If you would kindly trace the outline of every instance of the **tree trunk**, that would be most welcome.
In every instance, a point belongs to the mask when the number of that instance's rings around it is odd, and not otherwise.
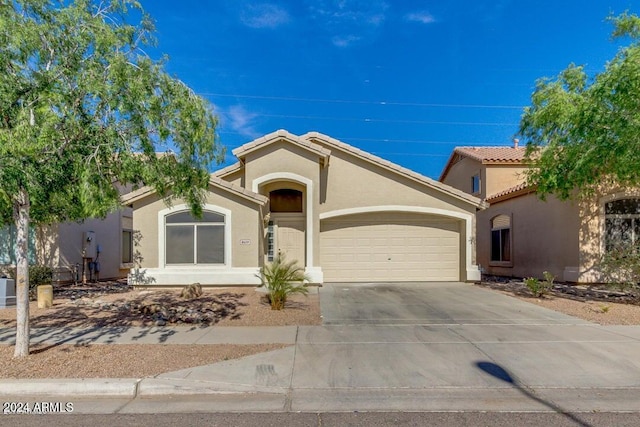
[[[16,339],[14,357],[25,357],[29,355],[29,342],[30,338],[29,317],[29,282],[28,259],[28,239],[30,208],[29,194],[23,188],[14,202],[14,219],[17,231],[16,258],[16,318],[17,322]]]

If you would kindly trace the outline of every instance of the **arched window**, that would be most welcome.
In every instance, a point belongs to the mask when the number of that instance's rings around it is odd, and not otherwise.
[[[511,218],[507,215],[498,215],[491,220],[491,262],[511,262]]]
[[[607,251],[619,246],[633,245],[634,246],[640,245],[640,199],[631,198],[629,199],[621,199],[608,202],[605,205],[605,245]]]
[[[270,198],[270,212],[282,212],[286,213],[303,212],[303,193],[300,191],[292,189],[278,189],[270,192],[269,196]]]
[[[166,264],[225,264],[225,235],[225,216],[216,212],[208,211],[203,212],[202,218],[194,218],[190,211],[181,211],[165,216],[165,248]]]

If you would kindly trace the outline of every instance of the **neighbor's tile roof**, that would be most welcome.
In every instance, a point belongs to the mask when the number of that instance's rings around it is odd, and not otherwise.
[[[517,185],[506,189],[495,194],[491,195],[486,198],[486,201],[490,203],[494,203],[511,198],[517,196],[530,193],[535,191],[535,187],[527,184],[525,181]]]
[[[469,157],[484,163],[519,163],[523,161],[525,157],[526,147],[500,146],[495,146],[491,147],[456,147],[454,152]]]

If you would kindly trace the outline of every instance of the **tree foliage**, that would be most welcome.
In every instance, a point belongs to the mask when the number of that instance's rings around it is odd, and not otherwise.
[[[592,194],[600,184],[612,183],[623,186],[635,186],[640,184],[640,18],[633,14],[626,13],[609,19],[615,26],[611,38],[630,37],[631,43],[619,51],[602,72],[590,78],[581,66],[571,65],[554,79],[545,78],[538,81],[532,97],[532,105],[526,108],[522,117],[519,133],[527,143],[527,157],[532,166],[528,172],[528,183],[536,186],[539,195],[553,194],[564,200],[577,195]]]
[[[180,81],[164,72],[165,60],[153,60],[142,50],[153,45],[153,25],[136,0],[10,0],[0,2],[0,224],[14,221],[18,229],[18,293],[26,274],[26,232],[29,222],[48,223],[103,216],[119,206],[120,197],[115,183],[152,186],[166,200],[178,197],[185,199],[196,215],[200,213],[209,176],[208,167],[223,157],[223,151],[216,141],[216,118],[209,105]],[[172,155],[156,155],[172,147],[176,148]]]

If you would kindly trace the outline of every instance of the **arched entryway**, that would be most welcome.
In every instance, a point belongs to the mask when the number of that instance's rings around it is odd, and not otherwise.
[[[299,266],[305,266],[305,235],[306,227],[304,203],[304,187],[296,183],[278,181],[265,185],[264,193],[269,199],[269,217],[266,233],[266,261],[271,262],[276,255],[284,255],[288,261],[296,261]]]
[[[302,212],[277,212],[269,213],[267,224],[267,236],[265,236],[265,260],[268,261],[269,251],[269,244],[273,249],[273,255],[277,254],[279,244],[283,244],[284,251],[295,252],[291,257],[304,257],[299,265],[304,266],[306,274],[310,277],[312,282],[322,283],[323,279],[321,268],[314,266],[314,206],[313,202],[314,186],[311,179],[290,172],[279,172],[265,175],[252,180],[252,190],[269,197],[272,191],[282,190],[282,206],[299,206],[299,201],[292,189],[302,193]],[[299,246],[301,235],[304,240],[304,251],[290,249],[286,246]],[[269,223],[273,227],[271,235],[273,237],[270,243],[269,238]]]

